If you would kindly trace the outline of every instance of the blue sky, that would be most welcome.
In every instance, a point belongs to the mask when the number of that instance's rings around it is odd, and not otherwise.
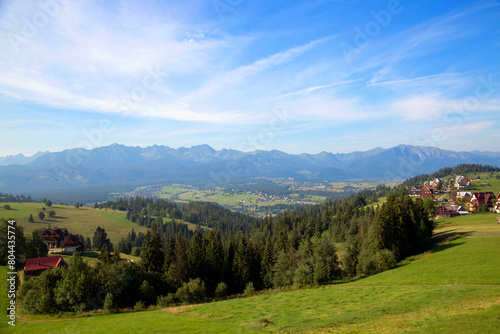
[[[499,1],[276,1],[222,0],[164,1],[71,1],[63,0],[19,1],[5,0],[0,5],[0,156],[19,153],[30,155],[38,151],[56,151],[79,147],[91,148],[117,143],[144,147],[155,144],[175,147],[209,144],[216,149],[229,148],[247,151],[277,149],[290,153],[347,152],[403,144],[433,146],[454,150],[483,150],[500,151],[500,5]]]

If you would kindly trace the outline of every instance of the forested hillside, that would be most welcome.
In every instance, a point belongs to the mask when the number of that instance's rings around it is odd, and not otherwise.
[[[330,201],[322,205],[261,219],[247,217],[208,203],[192,203],[179,205],[168,201],[136,198],[111,201],[95,206],[127,210],[128,218],[152,227],[146,234],[130,235],[120,243],[118,250],[135,239],[141,242],[141,264],[119,261],[119,254],[112,255],[107,252],[100,255],[100,265],[96,267],[86,263],[78,256],[72,259],[68,271],[50,270],[22,285],[19,296],[24,311],[30,313],[50,313],[56,310],[74,311],[98,308],[122,308],[136,305],[190,303],[223,298],[229,295],[252,292],[256,290],[292,286],[321,285],[362,275],[368,275],[394,267],[399,260],[425,250],[430,246],[433,227],[419,199],[415,201],[402,192],[381,186],[375,190],[368,190],[343,200]],[[176,218],[196,222],[201,226],[196,232],[188,231],[175,222]],[[365,205],[388,193],[386,202],[379,207]],[[94,300],[100,290],[103,299]],[[165,221],[167,216],[175,221]]]

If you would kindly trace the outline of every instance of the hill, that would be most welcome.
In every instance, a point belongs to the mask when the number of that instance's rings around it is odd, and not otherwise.
[[[497,269],[500,265],[500,258],[496,253],[500,246],[500,226],[496,222],[496,215],[486,214],[449,219],[439,224],[436,230],[436,237],[448,237],[461,232],[464,237],[442,243],[431,252],[407,259],[396,268],[352,283],[326,286],[320,289],[310,289],[264,292],[254,297],[229,300],[202,305],[178,307],[143,312],[107,315],[56,321],[18,321],[16,328],[5,328],[6,333],[30,332],[49,333],[56,331],[79,332],[84,328],[91,328],[94,333],[170,332],[193,333],[228,333],[305,332],[312,333],[335,332],[355,332],[406,333],[419,332],[494,333],[498,331],[500,306],[500,280]]]
[[[289,177],[316,180],[338,181],[347,180],[401,180],[423,173],[431,173],[440,168],[465,163],[500,165],[500,157],[490,152],[455,152],[429,147],[402,145],[388,149],[379,148],[364,152],[355,152],[347,154],[336,154],[325,152],[313,155],[309,154],[294,155],[276,150],[245,152],[224,149],[217,151],[207,145],[174,149],[167,146],[152,146],[144,148],[114,144],[109,146],[87,150],[79,148],[52,153],[44,153],[30,159],[3,159],[4,165],[8,160],[18,163],[0,166],[0,191],[45,196],[68,201],[68,195],[77,192],[81,194],[92,192],[102,194],[157,182],[175,182],[205,187],[227,186],[233,184],[240,184],[259,177]]]
[[[25,236],[33,231],[42,228],[54,227],[67,228],[70,233],[74,234],[78,234],[92,239],[95,231],[98,226],[105,229],[112,243],[115,245],[134,228],[136,232],[146,232],[147,228],[139,226],[126,219],[124,212],[108,210],[97,210],[89,208],[81,207],[77,210],[75,207],[62,205],[53,205],[50,209],[56,211],[56,216],[52,218],[46,217],[41,221],[37,216],[42,209],[43,203],[5,203],[11,207],[11,211],[0,208],[0,218],[11,218],[16,220],[24,229]],[[31,223],[28,220],[30,213],[35,218],[35,222]]]

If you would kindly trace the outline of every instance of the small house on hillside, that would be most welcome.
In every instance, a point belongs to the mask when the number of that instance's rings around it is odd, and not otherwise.
[[[461,200],[463,204],[464,203],[469,203],[472,195],[472,193],[470,192],[463,191],[459,192],[455,191],[451,191],[450,194],[450,200],[453,202],[457,202],[457,200]]]
[[[479,209],[480,205],[484,204],[488,209],[488,210],[492,211],[494,207],[495,201],[495,196],[493,192],[480,192],[476,193],[473,193],[470,200],[470,208],[471,212],[477,212]]]
[[[61,256],[49,256],[51,257],[46,257],[30,258],[26,259],[24,268],[24,272],[26,276],[37,276],[46,270],[58,267],[66,267],[67,269],[68,265]]]
[[[472,190],[473,188],[472,184],[470,181],[464,180],[466,181],[456,181],[454,185],[459,191]]]
[[[408,189],[408,192],[411,197],[415,197],[420,196],[420,191],[422,188],[422,187],[418,185],[416,186],[410,186],[406,189]]]
[[[434,213],[434,217],[437,219],[441,219],[448,218],[456,216],[465,215],[469,214],[469,212],[465,210],[462,206],[458,205],[444,206],[445,205],[437,207],[436,206]]]
[[[434,194],[433,190],[428,188],[425,188],[420,190],[420,196],[422,200],[429,197],[433,199],[434,199]]]
[[[55,228],[51,229],[41,229],[38,231],[41,239],[47,245],[49,253],[67,253],[71,254],[77,251],[83,251],[84,247],[80,240],[79,235],[74,235],[68,232],[67,228],[58,229],[60,228]]]

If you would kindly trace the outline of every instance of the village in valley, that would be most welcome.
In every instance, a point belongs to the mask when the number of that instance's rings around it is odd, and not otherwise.
[[[496,196],[493,191],[483,191],[492,186],[487,182],[482,182],[480,178],[469,178],[463,175],[459,175],[448,179],[438,178],[424,183],[423,185],[409,186],[408,191],[411,197],[419,197],[423,200],[430,198],[434,201],[435,205],[434,212],[434,219],[440,219],[447,218],[475,213],[486,212],[495,212],[500,213],[500,192]],[[481,191],[477,190],[479,187]]]

